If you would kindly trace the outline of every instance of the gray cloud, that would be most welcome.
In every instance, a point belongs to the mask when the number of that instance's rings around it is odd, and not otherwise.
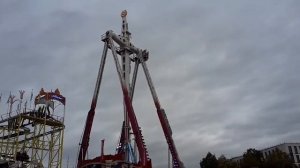
[[[166,110],[174,133],[174,137],[180,156],[187,167],[198,167],[200,159],[209,151],[217,155],[224,154],[228,157],[239,155],[249,147],[262,148],[280,143],[299,140],[299,103],[300,98],[299,87],[300,37],[298,29],[300,25],[299,16],[300,3],[294,0],[284,1],[255,1],[243,2],[239,1],[217,2],[195,1],[191,0],[168,3],[153,1],[123,3],[92,1],[83,3],[79,1],[24,2],[14,1],[0,1],[0,43],[1,85],[0,92],[7,96],[10,91],[16,92],[20,89],[27,89],[28,93],[32,88],[36,92],[42,87],[49,89],[60,88],[62,93],[67,97],[67,108],[65,148],[65,162],[68,155],[72,166],[75,162],[78,145],[93,92],[103,45],[99,36],[110,29],[120,32],[120,10],[127,9],[130,30],[133,34],[133,41],[139,48],[147,48],[151,53],[148,65],[162,105]],[[113,153],[118,139],[122,118],[122,96],[112,59],[109,55],[101,90],[92,135],[90,153],[95,156],[99,154],[100,144],[100,139],[106,138],[105,152]],[[166,167],[167,147],[143,73],[139,72],[134,103],[135,111],[144,134],[154,167]],[[4,111],[4,101],[0,107]]]

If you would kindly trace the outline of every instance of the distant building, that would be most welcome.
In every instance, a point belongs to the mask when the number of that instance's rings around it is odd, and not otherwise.
[[[274,146],[259,150],[261,152],[262,152],[264,159],[265,159],[270,155],[277,149],[288,154],[293,161],[293,163],[299,167],[300,167],[300,143],[284,143]],[[238,156],[231,159],[231,160],[235,161],[239,163],[240,163],[243,158],[243,156]]]

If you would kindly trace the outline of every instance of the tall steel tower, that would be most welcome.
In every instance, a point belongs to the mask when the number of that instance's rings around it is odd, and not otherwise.
[[[126,86],[131,96],[131,89],[130,78],[131,62],[130,57],[129,57],[132,53],[126,48],[130,43],[131,34],[128,29],[128,25],[126,17],[127,16],[127,12],[125,9],[121,14],[122,20],[122,24],[121,35],[124,40],[125,45],[124,46],[120,46],[119,54],[121,55],[122,63],[122,77],[125,82],[125,86]],[[131,162],[130,155],[131,154],[133,154],[131,150],[130,131],[130,127],[128,113],[126,109],[126,105],[124,101],[124,142],[121,147],[122,148],[124,149],[125,155],[125,159],[127,162]]]
[[[128,24],[126,19],[127,13],[126,10],[121,12],[122,22],[122,30],[120,35],[115,34],[113,31],[109,30],[101,37],[104,44],[104,46],[96,83],[90,109],[87,116],[84,132],[81,140],[78,158],[77,168],[103,167],[126,168],[152,168],[152,162],[149,156],[142,132],[135,114],[132,102],[134,93],[136,80],[139,66],[141,64],[156,108],[158,117],[160,121],[172,158],[174,168],[182,168],[184,167],[179,158],[172,136],[172,131],[164,109],[161,106],[152,81],[146,62],[149,57],[149,52],[144,49],[137,48],[130,42],[131,34],[128,29]],[[101,83],[108,50],[111,51],[121,86],[123,95],[124,117],[120,140],[115,155],[104,155],[103,148],[104,142],[102,141],[102,147],[101,155],[92,159],[87,158],[87,153],[89,144],[89,140],[99,93]],[[134,135],[134,144],[138,148],[136,153],[132,148],[132,143],[130,135]],[[134,64],[133,68],[133,72],[131,75],[131,64]]]

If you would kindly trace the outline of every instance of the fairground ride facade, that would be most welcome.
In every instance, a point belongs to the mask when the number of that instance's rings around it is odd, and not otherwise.
[[[20,95],[18,98],[10,93],[7,102],[8,109],[4,114],[2,113],[0,120],[0,167],[15,168],[22,167],[37,168],[41,167],[58,168],[62,168],[63,144],[64,132],[65,124],[64,126],[65,106],[66,100],[64,96],[61,95],[59,90],[57,89],[53,92],[45,92],[42,88],[37,96],[33,99],[33,93],[31,93],[30,104],[24,98],[25,91],[21,90],[19,91]],[[33,101],[33,105],[31,105]]]

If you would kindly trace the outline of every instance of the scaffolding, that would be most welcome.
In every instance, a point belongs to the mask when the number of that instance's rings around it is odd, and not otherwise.
[[[64,135],[65,98],[60,93],[58,89],[53,92],[45,92],[42,88],[41,90],[34,100],[34,107],[31,109],[27,107],[27,100],[24,104],[22,103],[24,91],[20,91],[20,98],[15,100],[15,96],[11,95],[9,97],[7,103],[9,107],[7,113],[1,116],[0,121],[0,167],[26,167],[33,168],[46,167],[53,168],[51,167],[62,168],[63,141]],[[17,108],[14,110],[14,103],[17,103]],[[30,100],[32,100],[32,94]]]

